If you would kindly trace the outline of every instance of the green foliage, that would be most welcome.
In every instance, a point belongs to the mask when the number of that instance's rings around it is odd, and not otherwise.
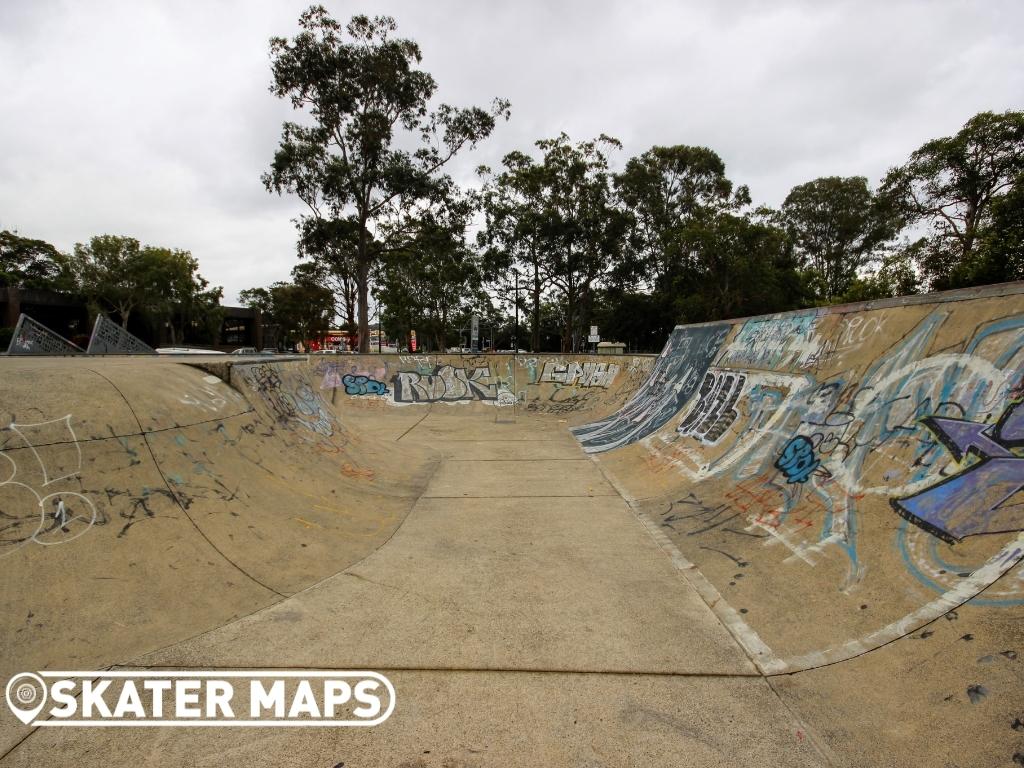
[[[625,343],[632,350],[655,350],[661,347],[676,323],[669,297],[663,292],[648,293],[628,290],[616,287],[602,289],[596,298],[593,321],[605,335],[611,334],[614,340]]]
[[[532,349],[539,348],[543,299],[551,293],[563,304],[562,352],[582,349],[584,333],[594,309],[594,294],[620,264],[628,221],[620,207],[616,204],[607,153],[622,146],[616,139],[602,135],[593,140],[574,144],[564,133],[555,138],[536,142],[543,156],[539,162],[521,152],[510,153],[503,160],[504,171],[488,179],[481,196],[487,225],[477,238],[484,251],[484,269],[500,286],[506,306],[511,302],[515,283],[522,276],[530,317]]]
[[[1011,191],[993,201],[990,224],[983,234],[979,248],[980,254],[978,269],[970,278],[975,284],[1001,282],[1015,280],[1024,280],[1024,176],[1018,176]]]
[[[565,320],[562,342],[562,352],[578,351],[585,346],[585,331],[590,323],[594,292],[601,283],[610,276],[621,260],[627,220],[614,201],[607,152],[622,147],[616,139],[603,135],[596,139],[575,144],[563,133],[558,138],[536,142],[543,153],[544,204],[541,228],[543,240],[541,271],[545,274],[554,294],[564,306]]]
[[[320,233],[347,239],[354,230],[355,248],[352,269],[356,290],[360,351],[368,351],[368,302],[371,274],[387,250],[405,247],[408,223],[415,218],[414,207],[433,198],[446,178],[440,171],[461,149],[473,147],[492,132],[498,116],[508,117],[508,103],[497,99],[489,112],[475,107],[462,109],[442,104],[432,111],[427,106],[437,87],[432,75],[417,68],[421,58],[419,46],[411,40],[391,38],[396,26],[392,18],[355,15],[344,28],[321,6],[312,6],[299,17],[300,32],[292,41],[278,37],[271,40],[273,92],[307,114],[303,123],[286,122],[270,171],[262,177],[268,191],[293,193],[309,207],[309,213],[299,219],[300,231],[307,232],[313,219],[333,225]],[[346,243],[336,242],[335,249],[348,248]]]
[[[638,157],[628,161],[623,172],[615,177],[615,185],[630,218],[631,227],[629,242],[632,258],[621,279],[651,278],[655,284],[671,274],[695,266],[687,262],[694,256],[688,246],[687,229],[702,220],[728,210],[738,210],[750,202],[748,189],[742,185],[733,195],[733,183],[725,176],[725,164],[715,152],[705,147],[679,145],[668,147],[653,147]]]
[[[263,322],[277,324],[281,331],[280,341],[289,346],[321,336],[329,329],[335,313],[334,297],[330,290],[310,282],[297,281],[293,283],[277,282],[266,288],[250,288],[240,292],[240,299],[244,305],[261,312]]]
[[[905,241],[899,244],[887,246],[881,249],[872,269],[867,270],[852,279],[843,294],[834,297],[827,303],[836,304],[870,301],[920,293],[920,279],[915,265],[920,259],[920,251],[928,245],[926,239],[920,239],[914,242]]]
[[[410,233],[403,247],[390,251],[385,258],[378,280],[377,302],[382,306],[389,334],[405,339],[414,328],[423,347],[443,352],[458,338],[453,331],[474,311],[484,311],[490,304],[482,289],[481,259],[466,243],[465,232],[475,207],[471,198],[458,192],[454,185],[449,185],[440,202],[431,208],[422,210],[410,225]]]
[[[42,240],[26,238],[8,231],[1,231],[0,236],[0,285],[18,288],[51,290],[61,292],[73,292],[77,286],[69,257],[50,244]]]
[[[440,168],[458,149],[485,137],[508,106],[500,103],[490,112],[426,108],[436,86],[430,76],[416,69],[420,52],[413,42],[392,40],[393,20],[355,17],[345,30],[315,7],[299,20],[304,30],[293,42],[274,41],[275,92],[310,110],[316,126],[287,126],[266,186],[297,193],[312,212],[300,221],[300,254],[307,260],[294,271],[295,278],[328,286],[349,308],[359,306],[359,326],[365,327],[367,288],[374,282],[383,322],[394,335],[405,337],[413,327],[431,348],[450,346],[472,312],[487,317],[510,344],[522,309],[534,352],[549,348],[557,336],[561,352],[579,350],[591,322],[636,349],[656,350],[675,324],[777,312],[823,304],[882,299],[916,292],[1024,278],[1024,112],[978,113],[954,136],[927,142],[873,192],[866,177],[821,177],[793,187],[779,210],[750,210],[750,191],[730,181],[722,158],[708,146],[653,146],[613,173],[609,156],[620,142],[603,134],[592,141],[574,142],[565,134],[536,142],[537,153],[509,152],[496,172],[481,167],[482,190],[460,193]],[[472,249],[465,238],[474,208],[484,215]],[[409,138],[392,140],[404,131],[427,143],[408,152]]]
[[[546,211],[544,202],[545,186],[545,169],[526,154],[516,151],[504,156],[502,172],[494,176],[488,168],[480,168],[480,174],[487,180],[480,195],[480,203],[486,223],[477,236],[477,244],[482,250],[482,268],[487,279],[505,306],[517,314],[521,287],[523,291],[522,305],[529,315],[530,336],[529,349],[536,351],[541,348],[542,299],[551,279],[545,268],[545,251],[549,244],[545,236]]]
[[[801,279],[796,270],[784,232],[768,224],[755,222],[748,216],[727,212],[722,212],[704,218],[687,228],[685,242],[691,256],[689,263],[668,276],[666,285],[676,321],[689,323],[783,311],[800,307],[804,302]]]
[[[897,228],[895,217],[885,203],[885,198],[879,199],[873,195],[864,177],[824,177],[794,187],[785,199],[778,219],[792,240],[800,267],[808,271],[816,298],[828,302],[847,292],[862,270],[875,259],[875,252],[883,243],[893,237]]]
[[[115,313],[125,329],[134,313],[141,313],[154,330],[154,336],[159,338],[161,326],[170,332],[172,345],[182,343],[187,334],[198,341],[216,342],[223,315],[219,304],[223,289],[210,287],[208,281],[198,273],[198,261],[187,251],[154,246],[140,246],[139,241],[129,237],[102,235],[92,238],[88,244],[76,244],[72,258],[73,267],[79,276],[80,288],[97,310]]]
[[[334,297],[335,310],[341,319],[341,327],[353,335],[358,330],[358,299],[357,264],[358,232],[349,219],[331,220],[312,217],[306,219],[300,223],[299,256],[305,260],[292,269],[293,282],[319,285],[330,290]]]
[[[1001,114],[982,112],[971,118],[955,136],[930,140],[914,152],[907,163],[888,172],[882,186],[882,193],[890,198],[908,223],[925,223],[932,229],[925,246],[919,249],[919,266],[928,289],[939,290],[969,285],[984,278],[990,268],[977,253],[986,229],[992,225],[994,206],[1011,191],[1024,170],[1024,112],[1008,111]]]

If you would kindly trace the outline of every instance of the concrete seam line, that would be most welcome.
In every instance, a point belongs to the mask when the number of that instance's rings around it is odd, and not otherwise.
[[[626,503],[628,507],[658,546],[669,555],[672,564],[727,630],[761,674],[778,664],[778,658],[753,629],[725,599],[721,594],[682,553],[671,541],[645,514],[635,507],[630,495],[621,487],[613,477],[605,473],[596,456],[592,455],[592,459],[601,473]]]
[[[194,520],[169,484],[161,466],[157,460],[146,434],[142,434],[143,440],[154,466],[172,499],[202,538],[206,541],[213,550],[240,573],[256,584],[283,599],[286,595],[263,583],[238,565],[219,548],[213,542]],[[132,405],[118,387],[102,373],[89,369],[106,380],[110,385],[121,397],[137,422],[141,432],[142,428],[141,423]]]
[[[398,437],[394,440],[397,442],[401,440],[420,424],[430,413],[433,407],[433,403],[429,403],[423,416]]]
[[[504,437],[492,440],[480,439],[442,437],[444,438],[433,438],[432,443],[448,443],[469,442],[478,443],[482,442],[487,443],[525,443],[552,442],[569,445],[578,445],[577,441],[570,439],[538,438],[512,438]]]
[[[630,508],[657,544],[669,554],[673,566],[678,570],[734,638],[751,660],[763,674],[779,662],[777,657],[753,629],[704,576],[695,565],[686,558],[663,532],[643,513],[636,509],[630,503]]]
[[[515,462],[549,463],[553,461],[566,462],[586,462],[588,458],[557,458],[535,459],[510,459],[506,458],[488,459],[483,459],[447,458],[448,463],[471,462],[483,462],[488,461],[492,462],[496,461]]]
[[[437,495],[423,496],[422,499],[447,499],[451,500],[460,499],[492,499],[525,498],[577,499],[600,498],[622,498],[617,494],[613,493],[587,494],[583,495],[577,494],[506,494],[484,495],[462,495],[458,496],[442,495]]]
[[[792,718],[801,728],[813,746],[830,766],[837,766],[841,765],[837,757],[822,738],[808,724],[796,709],[792,708],[774,686],[771,676],[764,676],[763,679],[766,686]]]
[[[138,658],[156,653],[160,653],[174,647],[193,641],[274,608],[281,606],[290,599],[316,588],[330,580],[345,575],[358,575],[349,573],[350,570],[359,566],[379,551],[392,540],[405,525],[423,498],[422,491],[419,497],[413,500],[404,518],[384,541],[372,551],[356,562],[351,564],[344,569],[326,576],[310,584],[295,592],[286,595],[282,595],[282,599],[260,607],[246,614],[232,619],[215,627],[202,631],[183,639],[168,644],[142,654]],[[443,457],[438,456],[437,468],[444,462]],[[424,486],[424,491],[429,484],[429,480]],[[164,668],[158,665],[151,668]],[[435,467],[434,474],[438,471]]]
[[[1024,532],[1021,532],[968,577],[963,579],[954,587],[912,612],[895,621],[860,638],[850,640],[840,645],[779,660],[765,673],[771,675],[792,674],[832,665],[854,659],[883,647],[915,632],[977,596],[1024,559]]]
[[[765,680],[764,676],[756,672],[679,672],[654,670],[557,668],[549,667],[492,667],[397,665],[364,664],[360,663],[337,667],[318,665],[280,665],[266,666],[241,663],[229,665],[218,664],[197,666],[188,664],[136,665],[123,664],[111,665],[110,670],[209,670],[213,671],[242,669],[266,672],[315,670],[320,671],[349,670],[355,667],[363,667],[381,672],[466,673],[495,674],[526,674],[636,677]]]
[[[194,422],[188,424],[165,427],[149,430],[142,430],[140,423],[139,426],[141,431],[118,434],[112,432],[110,435],[87,437],[83,437],[73,441],[67,440],[45,443],[40,443],[30,446],[12,446],[3,448],[4,452],[24,451],[46,447],[63,445],[92,443],[134,437],[143,437],[174,430],[181,430],[218,422],[224,422],[255,413],[254,409],[250,407],[248,410],[215,418]],[[124,399],[123,395],[118,389],[118,394]]]
[[[1024,558],[1024,532],[1019,534],[971,575],[946,592],[916,610],[879,629],[836,646],[784,658],[777,656],[726,601],[721,594],[646,515],[635,507],[632,499],[611,476],[606,476],[651,535],[671,557],[673,563],[732,634],[765,676],[791,675],[851,660],[885,646],[918,630],[965,603],[990,586]],[[604,473],[595,455],[594,461]]]

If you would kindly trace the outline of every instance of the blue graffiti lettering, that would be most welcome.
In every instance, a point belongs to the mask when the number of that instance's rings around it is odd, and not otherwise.
[[[788,484],[806,482],[814,471],[820,464],[820,460],[815,458],[813,445],[807,436],[799,435],[789,440],[783,449],[781,454],[773,465],[785,475]]]
[[[342,378],[342,384],[344,385],[346,394],[351,395],[386,395],[389,391],[385,384],[363,375],[346,374]]]

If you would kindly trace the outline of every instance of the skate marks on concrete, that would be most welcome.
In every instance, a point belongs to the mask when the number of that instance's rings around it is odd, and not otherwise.
[[[52,546],[66,544],[85,534],[95,525],[104,526],[108,521],[106,514],[98,510],[89,497],[70,488],[76,487],[71,481],[78,480],[82,467],[82,450],[74,431],[72,414],[63,417],[34,423],[10,423],[0,429],[0,444],[6,449],[0,451],[0,558],[7,557],[24,545]]]
[[[79,365],[35,367],[24,363],[5,372],[5,386],[0,393],[0,476],[0,579],[4,584],[4,612],[0,618],[1,674],[36,668],[98,668],[176,642],[261,608],[364,559],[392,535],[422,491],[439,459],[428,450],[352,438],[309,381],[301,363],[278,370],[280,386],[267,369],[252,370],[241,391],[191,366],[141,361],[119,362],[99,373]],[[17,736],[0,727],[0,743]]]
[[[413,354],[393,356],[354,356],[341,362],[321,359],[312,364],[322,391],[336,391],[344,395],[344,408],[368,409],[425,404],[463,405],[473,403],[500,407],[515,406],[527,413],[566,415],[581,413],[603,413],[620,407],[649,374],[654,358],[647,356],[497,355],[449,355]]]
[[[585,449],[595,453],[636,509],[662,531],[683,559],[696,567],[718,595],[743,608],[741,619],[761,645],[777,650],[762,668],[777,672],[845,659],[910,632],[967,601],[996,608],[1024,604],[1024,569],[1017,567],[1024,549],[1024,431],[1024,296],[1020,285],[1005,288],[999,298],[939,296],[931,303],[873,309],[855,306],[740,321],[727,328],[709,359],[680,351],[678,328],[641,392],[617,415],[573,430]],[[617,422],[624,426],[616,437],[598,445],[587,439]],[[663,394],[661,402],[637,405],[643,392]],[[679,380],[662,379],[662,371],[678,371]],[[675,367],[661,361],[677,356]]]

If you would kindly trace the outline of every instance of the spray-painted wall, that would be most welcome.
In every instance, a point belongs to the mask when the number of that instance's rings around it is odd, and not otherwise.
[[[343,397],[345,407],[380,407],[434,404],[462,405],[474,403],[497,407],[515,407],[528,413],[567,414],[606,412],[622,405],[648,376],[656,360],[654,356],[498,355],[396,355],[324,356],[311,362],[321,390],[332,390]]]
[[[1024,284],[1009,285],[867,305],[853,305],[676,329],[649,378],[625,407],[608,418],[573,428],[584,450],[596,454],[643,513],[725,593],[765,604],[763,633],[802,650],[843,642],[859,629],[897,621],[928,605],[932,614],[984,591],[974,602],[995,605],[1024,604],[1024,570],[1010,572],[1024,549],[1024,438]],[[829,611],[849,614],[842,620],[808,620],[804,625],[823,629],[818,638],[787,638],[784,622],[810,607],[823,591],[844,596],[829,598]]]

